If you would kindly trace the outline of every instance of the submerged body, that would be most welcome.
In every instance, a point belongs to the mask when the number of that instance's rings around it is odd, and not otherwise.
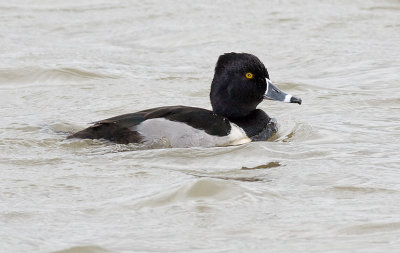
[[[263,141],[268,139],[277,131],[276,122],[263,111],[255,108],[264,99],[268,99],[301,104],[301,99],[292,96],[281,91],[268,80],[269,76],[265,67],[258,58],[250,54],[229,53],[220,56],[216,65],[214,78],[211,87],[210,97],[213,111],[200,108],[184,106],[172,106],[160,107],[123,115],[99,121],[92,126],[69,136],[68,138],[106,139],[118,143],[149,143],[161,141],[168,143],[172,147],[189,147],[200,146],[204,147],[236,145],[254,141]]]

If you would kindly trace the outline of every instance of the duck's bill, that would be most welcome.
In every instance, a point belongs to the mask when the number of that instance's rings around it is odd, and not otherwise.
[[[286,93],[282,91],[273,84],[270,80],[266,78],[267,86],[267,87],[266,91],[264,95],[264,99],[274,100],[283,102],[288,103],[297,103],[300,105],[302,102],[301,98],[298,98]]]

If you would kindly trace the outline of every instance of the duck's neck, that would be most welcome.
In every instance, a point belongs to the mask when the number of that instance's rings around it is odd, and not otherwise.
[[[255,103],[250,105],[242,103],[238,104],[240,102],[229,99],[223,99],[213,100],[212,98],[211,102],[213,110],[216,114],[223,116],[229,119],[234,118],[242,118],[247,117],[253,114],[254,111],[258,111],[256,109],[257,104]]]

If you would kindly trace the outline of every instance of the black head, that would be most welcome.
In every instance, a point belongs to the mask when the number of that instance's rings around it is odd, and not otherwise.
[[[210,97],[213,111],[218,114],[230,118],[236,118],[245,117],[255,110],[258,104],[265,98],[287,102],[301,103],[301,100],[291,96],[281,91],[269,81],[269,74],[263,63],[255,55],[244,53],[228,53],[220,56],[216,64],[214,77],[211,86]]]
[[[228,117],[243,117],[247,115],[252,111],[256,109],[257,105],[263,100],[267,85],[266,80],[269,76],[267,70],[264,65],[256,56],[245,53],[227,53],[219,57],[215,68],[215,72],[211,87],[210,97],[212,106],[215,113]]]

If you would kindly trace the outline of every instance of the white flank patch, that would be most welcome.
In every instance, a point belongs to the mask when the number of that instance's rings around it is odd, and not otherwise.
[[[246,143],[251,142],[251,140],[246,134],[242,128],[233,123],[230,123],[231,127],[231,131],[227,137],[230,139],[231,143],[227,145],[238,145]]]
[[[162,118],[156,118],[147,120],[138,125],[131,128],[132,131],[137,131],[143,136],[146,143],[152,143],[161,141],[166,142],[173,147],[207,147],[220,146],[237,145],[251,142],[243,130],[235,124],[231,123],[231,132],[226,136],[213,136],[208,134],[203,130],[194,128],[184,123],[172,121]]]

